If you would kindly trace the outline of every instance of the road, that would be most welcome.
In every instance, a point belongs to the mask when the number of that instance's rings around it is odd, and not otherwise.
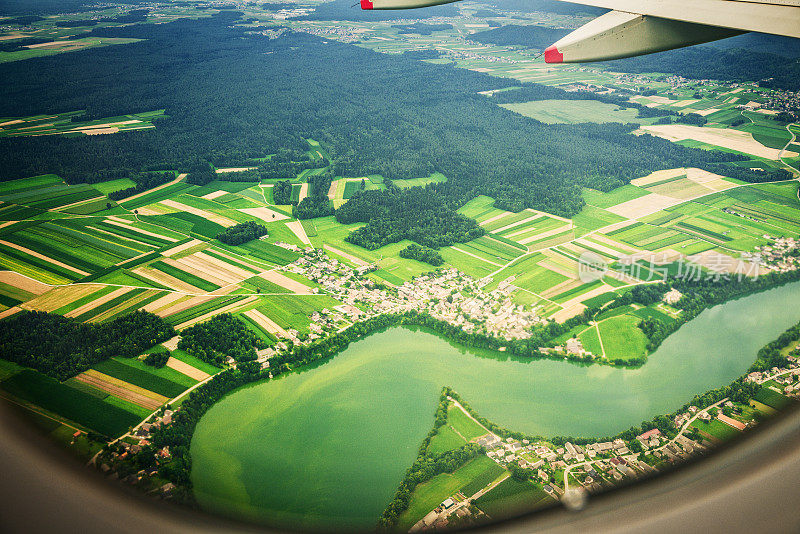
[[[700,410],[684,424],[676,436],[660,447],[651,451],[653,452],[661,450],[674,443],[701,414],[717,407],[729,399],[727,397],[701,410]],[[574,464],[567,467],[564,472],[564,491],[566,492],[569,488],[569,475],[572,469],[592,464],[602,460],[590,460],[578,464]]]
[[[782,163],[786,166],[793,170],[800,178],[800,169],[789,164],[783,158],[783,153],[787,151],[788,146],[793,143],[797,140],[795,133],[791,130],[791,126],[799,126],[795,123],[791,123],[786,125],[786,130],[790,133],[791,138],[781,150],[779,154],[779,158]],[[800,198],[800,191],[798,191],[798,198]]]

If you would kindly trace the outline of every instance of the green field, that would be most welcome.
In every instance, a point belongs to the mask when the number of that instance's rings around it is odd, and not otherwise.
[[[151,267],[167,274],[205,291],[213,291],[221,287],[207,280],[193,274],[181,270],[171,265],[169,265],[161,261],[157,261],[150,264]]]
[[[582,344],[584,349],[598,356],[603,356],[603,349],[601,345],[596,327],[590,327],[579,334],[579,339]]]
[[[520,482],[510,477],[475,501],[475,505],[482,510],[491,518],[496,519],[515,516],[541,506],[549,502],[554,502],[540,486],[531,482]]]
[[[171,398],[175,397],[181,393],[196,382],[187,385],[183,385],[167,378],[160,376],[149,369],[138,368],[137,364],[132,364],[115,359],[110,359],[94,365],[92,368],[107,375],[165,396]],[[145,367],[143,363],[141,367]],[[182,381],[187,382],[183,378]]]
[[[428,449],[428,453],[431,455],[436,456],[444,452],[455,449],[465,444],[466,442],[462,437],[457,434],[449,424],[446,424],[439,428],[437,434],[434,435],[430,442]]]
[[[711,421],[707,422],[699,420],[695,420],[691,425],[712,438],[717,440],[724,441],[732,438],[740,434],[741,432],[734,428],[716,419],[712,419]]]
[[[159,368],[147,365],[142,361],[136,358],[112,358],[113,361],[120,363],[148,374],[156,376],[177,384],[185,388],[188,388],[196,384],[198,381],[187,376],[176,370],[166,366]]]
[[[268,295],[260,297],[257,309],[284,328],[293,328],[303,332],[308,332],[308,327],[310,323],[309,314],[327,308],[333,308],[341,303],[329,296],[320,294],[312,296],[292,295]]]
[[[415,523],[436,507],[443,501],[477,478],[482,479],[484,472],[497,465],[486,456],[479,456],[453,472],[437,475],[428,481],[417,486],[412,495],[408,509],[400,515],[397,526],[399,531],[406,531]]]
[[[452,403],[448,408],[448,423],[468,441],[486,434],[487,430]]]
[[[541,100],[522,103],[502,104],[501,107],[548,124],[573,124],[590,122],[599,123],[620,122],[618,123],[647,122],[637,118],[637,110],[629,108],[622,109],[615,105],[592,100]]]
[[[211,375],[218,373],[221,369],[218,368],[191,355],[182,350],[178,349],[171,352],[171,357],[177,359]]]
[[[393,181],[393,184],[400,188],[405,188],[423,186],[433,183],[439,183],[447,181],[447,178],[442,174],[437,172],[430,175],[431,176],[410,179]],[[349,198],[346,195],[345,198]]]
[[[3,381],[1,385],[4,390],[13,395],[42,407],[79,424],[109,436],[117,436],[140,421],[140,417],[136,414],[108,403],[96,397],[62,384],[51,378],[32,370],[24,370]]]
[[[639,197],[649,194],[648,191],[632,185],[626,185],[605,193],[589,189],[585,189],[583,193],[583,197],[587,204],[600,208],[608,208]]]
[[[600,333],[605,351],[606,357],[612,360],[616,359],[627,360],[645,357],[647,353],[646,348],[648,340],[644,333],[637,326],[641,319],[630,315],[621,315],[601,321],[599,325]]]
[[[767,387],[762,387],[753,398],[755,400],[770,407],[777,409],[781,409],[791,403],[791,400],[783,395]]]
[[[484,488],[506,472],[505,469],[493,461],[486,457],[487,461],[483,460],[484,456],[480,456],[476,462],[479,460],[484,467],[482,471],[466,485],[459,490],[465,497],[469,498],[477,492]]]

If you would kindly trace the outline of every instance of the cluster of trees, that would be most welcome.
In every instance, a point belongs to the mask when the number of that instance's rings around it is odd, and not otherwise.
[[[52,39],[46,39],[31,37],[18,39],[2,42],[0,42],[0,52],[13,52],[25,50],[28,50],[27,46],[48,42],[52,42]]]
[[[292,198],[292,183],[288,180],[282,180],[275,183],[272,189],[274,204],[283,205],[287,205],[292,203],[291,196]]]
[[[0,352],[2,358],[37,370],[47,375],[62,381],[83,372],[93,365],[114,356],[135,357],[151,347],[175,336],[174,328],[159,317],[147,312],[137,311],[105,323],[83,323],[59,315],[34,311],[22,311],[0,323]]]
[[[648,337],[647,351],[652,352],[675,330],[666,323],[651,317],[647,317],[637,325],[644,333]]]
[[[331,170],[327,170],[321,174],[309,176],[307,179],[309,186],[310,194],[300,201],[293,209],[294,218],[305,219],[328,216],[334,213],[332,203],[328,197],[328,192],[331,186],[333,177]]]
[[[182,331],[178,348],[206,362],[219,366],[225,363],[227,356],[238,362],[248,362],[257,359],[256,349],[266,348],[265,343],[259,338],[242,322],[229,313],[217,315],[206,321],[190,327]]]
[[[334,209],[331,200],[325,195],[313,195],[305,198],[293,208],[293,216],[298,219],[307,219],[328,216],[334,214]]]
[[[268,229],[264,226],[253,221],[247,221],[227,228],[222,232],[216,235],[215,238],[224,243],[230,245],[240,245],[261,237],[268,235]]]
[[[508,465],[508,469],[515,480],[522,481],[528,480],[536,474],[536,470],[529,468],[523,468],[518,464],[513,462]]]
[[[157,350],[146,355],[143,361],[146,365],[152,366],[156,368],[163,368],[166,364],[170,357],[170,352],[165,349],[161,350]]]
[[[422,246],[413,243],[400,251],[399,256],[405,258],[414,259],[435,266],[439,266],[443,264],[444,260],[439,252],[428,247]]]
[[[691,125],[700,126],[704,126],[708,121],[705,117],[696,113],[690,113],[686,114],[681,114],[676,117],[676,122]]]
[[[111,192],[107,195],[110,200],[118,200],[140,193],[168,182],[176,178],[173,172],[146,172],[134,175],[132,178],[136,185],[132,187],[116,191]]]
[[[26,15],[17,17],[4,19],[3,22],[4,25],[18,25],[27,26],[37,22],[45,20],[44,18],[36,15]]]
[[[378,190],[360,191],[334,213],[337,221],[344,224],[363,222],[367,224],[351,233],[346,239],[348,242],[373,250],[390,243],[395,243],[405,239],[409,239],[429,248],[437,248],[471,240],[484,235],[486,231],[473,220],[457,213],[454,209],[450,209],[439,195],[443,184],[431,184],[424,187],[417,187],[404,190],[391,185],[384,191]]]
[[[185,182],[195,185],[206,185],[216,179],[216,171],[211,163],[201,158],[198,158],[190,164],[188,175]]]

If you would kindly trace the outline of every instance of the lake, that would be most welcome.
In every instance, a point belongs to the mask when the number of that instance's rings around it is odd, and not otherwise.
[[[372,528],[415,457],[421,441],[433,425],[433,416],[442,386],[452,386],[479,414],[507,428],[539,435],[608,436],[660,414],[674,411],[696,394],[731,383],[750,366],[760,348],[800,320],[800,281],[708,309],[668,338],[640,369],[631,370],[598,365],[578,365],[561,361],[524,359],[460,346],[426,330],[395,327],[360,340],[332,359],[308,370],[240,388],[220,401],[199,421],[191,446],[195,495],[204,509],[244,519],[295,527],[351,530]]]

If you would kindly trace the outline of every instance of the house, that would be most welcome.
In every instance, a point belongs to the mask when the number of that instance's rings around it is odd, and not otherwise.
[[[441,507],[446,510],[450,508],[455,505],[455,501],[451,498],[447,499],[441,503]]]
[[[664,295],[662,299],[665,303],[669,305],[673,305],[677,303],[681,299],[683,295],[677,289],[672,289]]]
[[[569,354],[581,354],[583,351],[583,346],[579,340],[575,338],[572,338],[566,341],[566,352]]]

